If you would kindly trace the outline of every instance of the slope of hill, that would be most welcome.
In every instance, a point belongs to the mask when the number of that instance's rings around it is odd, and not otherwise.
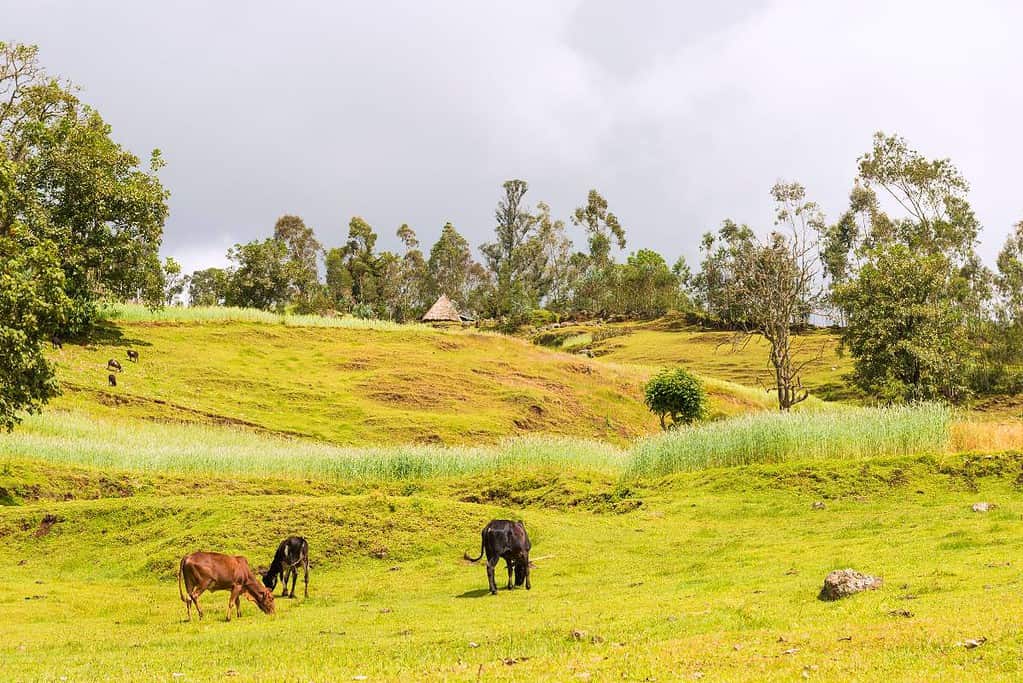
[[[751,387],[772,386],[773,372],[769,364],[769,345],[759,337],[750,338],[737,347],[734,334],[726,331],[705,330],[687,325],[671,318],[648,322],[611,324],[607,325],[585,324],[564,327],[539,342],[568,350],[586,348],[599,358],[618,363],[656,367],[671,365],[682,365],[703,376],[721,379]],[[803,372],[803,383],[819,398],[826,400],[855,400],[861,397],[843,377],[852,370],[850,359],[838,355],[838,336],[828,330],[819,330],[795,336],[793,346],[800,357],[813,360]]]
[[[420,326],[367,328],[280,325],[254,322],[173,320],[153,322],[123,321],[109,323],[88,342],[52,352],[65,393],[53,408],[104,416],[223,424],[350,445],[414,443],[491,443],[503,437],[526,433],[560,434],[623,443],[657,429],[657,422],[642,404],[642,386],[650,369],[601,362],[544,349],[515,338],[469,331],[442,331]],[[768,407],[768,397],[725,382],[709,381],[713,414],[726,415]],[[115,387],[107,386],[106,362],[118,358],[124,368]],[[140,351],[140,363],[128,363],[125,352],[129,347]]]

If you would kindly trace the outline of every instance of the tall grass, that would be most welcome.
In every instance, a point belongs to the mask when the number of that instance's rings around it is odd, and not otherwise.
[[[417,445],[353,448],[265,435],[226,427],[101,420],[59,411],[30,417],[12,434],[0,436],[0,457],[31,457],[56,462],[114,469],[192,473],[284,476],[333,480],[400,480],[538,467],[559,467],[643,476],[657,476],[705,468],[828,458],[844,459],[943,452],[949,449],[951,411],[938,405],[895,408],[854,408],[838,411],[783,414],[763,413],[714,422],[642,440],[628,452],[594,441],[546,436],[516,438],[488,447],[450,447]]]
[[[0,456],[29,457],[55,462],[111,469],[189,473],[283,476],[340,481],[361,480],[401,480],[540,466],[569,467],[599,471],[620,471],[624,465],[624,453],[611,445],[578,439],[551,437],[528,437],[511,439],[491,447],[452,447],[415,445],[358,448],[336,446],[305,440],[280,438],[253,432],[215,426],[108,421],[67,413],[51,412],[41,416],[29,416],[13,434],[0,436]]]
[[[951,412],[948,408],[934,404],[888,408],[852,408],[830,411],[805,411],[786,414],[762,413],[743,416],[724,421],[708,423],[645,439],[636,444],[628,471],[632,475],[663,475],[706,468],[829,458],[842,459],[944,452],[949,448]]]
[[[350,316],[299,315],[286,313],[277,313],[258,309],[220,306],[200,307],[171,306],[156,310],[137,304],[111,303],[104,306],[102,316],[107,319],[129,322],[240,322],[274,324],[296,327],[326,327],[352,329],[433,331],[432,327],[417,323],[399,323],[382,320],[357,318]]]

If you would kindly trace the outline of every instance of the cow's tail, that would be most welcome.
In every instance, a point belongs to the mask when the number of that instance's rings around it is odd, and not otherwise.
[[[189,604],[189,598],[186,597],[184,593],[182,579],[185,563],[186,558],[182,558],[179,567],[177,575],[179,590],[179,595],[181,599],[185,604]]]
[[[485,552],[485,546],[486,530],[484,530],[481,535],[481,552],[479,556],[475,558],[471,558],[467,550],[464,553],[464,559],[473,562],[478,562],[483,556]]]

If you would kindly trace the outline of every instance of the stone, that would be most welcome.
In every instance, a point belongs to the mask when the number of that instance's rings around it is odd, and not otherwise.
[[[851,569],[830,571],[825,580],[818,597],[821,600],[830,601],[837,600],[867,590],[873,590],[879,588],[883,583],[883,578],[867,575]]]
[[[973,504],[971,508],[973,512],[980,513],[985,513],[989,511],[998,508],[996,504],[988,502],[978,502]]]
[[[825,502],[821,501],[815,501],[812,505],[812,509],[815,510],[822,510],[826,508]]]

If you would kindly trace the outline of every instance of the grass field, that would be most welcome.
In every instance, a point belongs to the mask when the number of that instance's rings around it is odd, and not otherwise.
[[[603,354],[594,360],[495,334],[343,319],[286,317],[227,310],[150,312],[122,306],[97,336],[52,352],[66,394],[0,442],[0,680],[555,680],[1017,680],[1023,675],[1017,615],[1023,606],[1015,563],[1023,543],[1023,458],[1018,421],[980,420],[936,406],[877,410],[810,399],[791,415],[773,413],[770,395],[753,386],[762,349],[726,350],[708,333],[672,330],[667,322],[620,330],[567,329],[568,348]],[[310,599],[278,600],[277,616],[267,617],[246,602],[242,619],[224,621],[225,593],[203,595],[207,619],[186,624],[174,574],[181,555],[200,549],[245,554],[256,568],[268,564],[278,541],[293,532],[309,538],[312,564]],[[494,516],[525,520],[534,545],[533,589],[487,594],[484,568],[462,560],[463,551],[478,552],[479,529]],[[662,435],[641,401],[641,383],[658,367],[681,361],[701,374],[712,398],[712,422]],[[884,576],[885,587],[835,604],[815,599],[827,571],[847,567]],[[816,366],[813,387],[833,399],[842,366]],[[117,388],[106,387],[106,359],[123,363]],[[973,513],[969,505],[986,499],[998,505],[991,513]],[[125,361],[126,348],[140,350],[140,364]],[[987,639],[974,650],[960,644],[967,639]]]
[[[1023,605],[1015,564],[1023,538],[1016,522],[1023,508],[1016,482],[1023,471],[1023,455],[982,458],[951,456],[764,465],[698,472],[639,482],[625,491],[615,478],[581,469],[539,469],[497,479],[485,474],[436,479],[399,495],[384,488],[340,494],[330,482],[123,472],[5,459],[0,467],[0,487],[30,493],[21,505],[0,508],[0,560],[5,568],[0,599],[0,676],[5,680],[217,680],[236,675],[242,680],[486,680],[652,680],[693,679],[828,680],[1017,679],[1023,672],[1017,654],[1022,640],[1016,617]],[[185,623],[173,571],[185,551],[209,547],[249,556],[254,564],[267,564],[277,540],[294,531],[309,537],[313,562],[310,599],[278,600],[278,615],[265,617],[246,602],[242,619],[224,622],[225,593],[205,594],[206,621]],[[534,540],[534,588],[486,596],[484,570],[460,559],[464,550],[477,551],[481,526],[491,517],[522,518]],[[834,604],[815,599],[827,571],[848,566],[884,576],[885,588]],[[999,503],[991,514],[972,513],[968,505],[982,499]],[[49,533],[38,535],[44,514],[59,516]],[[609,509],[588,502],[615,498],[631,503]],[[975,650],[957,644],[969,638],[988,640]],[[826,500],[826,510],[810,510],[814,500]],[[579,502],[578,490],[600,495]]]

